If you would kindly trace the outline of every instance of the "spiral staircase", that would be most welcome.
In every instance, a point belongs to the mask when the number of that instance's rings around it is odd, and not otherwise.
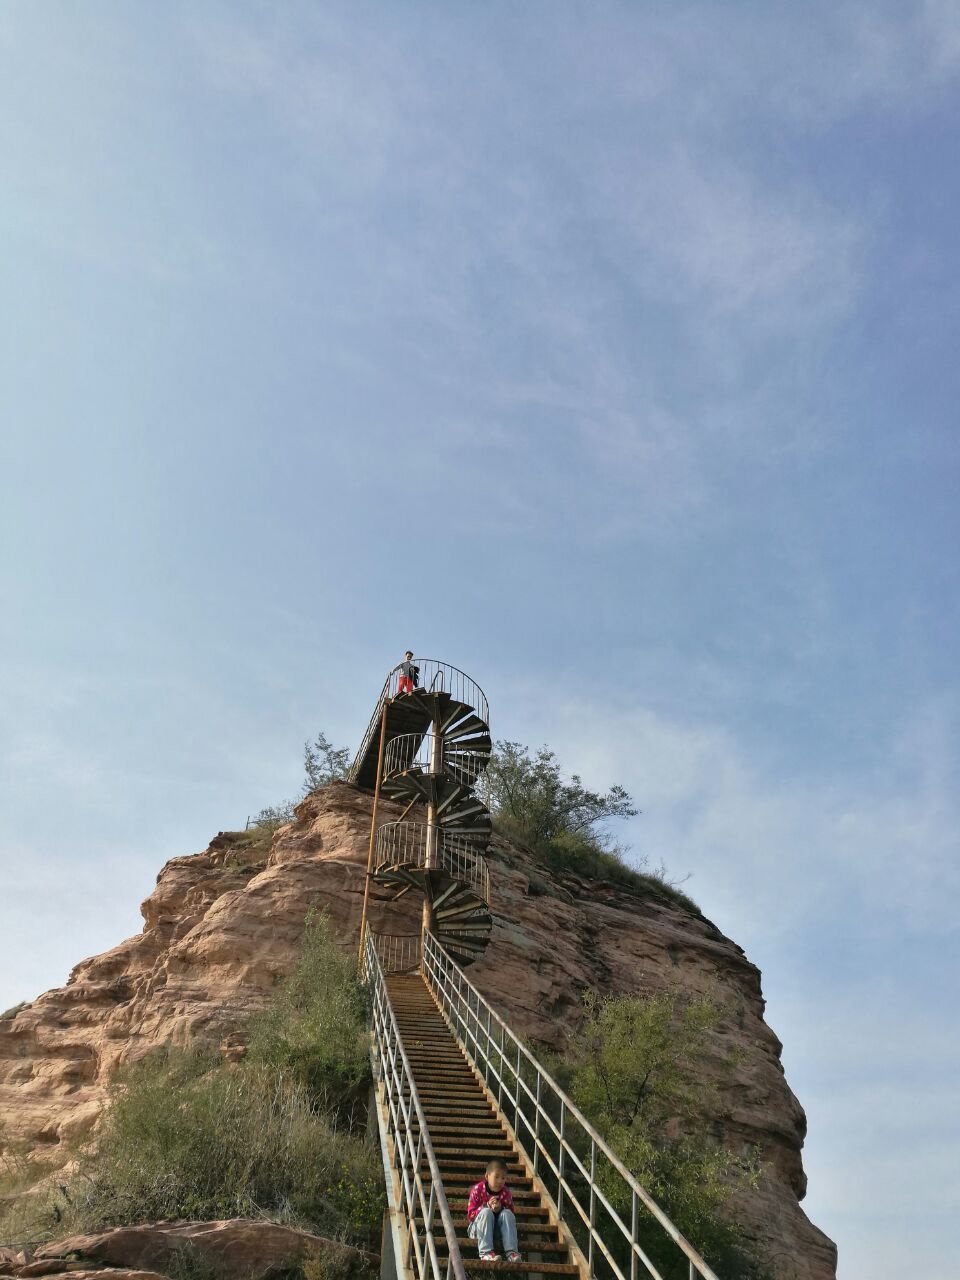
[[[420,659],[418,663],[424,683],[411,692],[396,693],[396,678],[391,672],[349,777],[360,785],[374,785],[383,795],[404,806],[404,816],[416,810],[417,817],[381,824],[375,831],[369,880],[381,890],[377,898],[395,901],[412,890],[420,891],[428,908],[424,919],[442,945],[462,964],[469,964],[485,951],[491,931],[489,873],[484,855],[491,837],[491,816],[475,789],[490,760],[491,748],[487,701],[481,690],[462,672],[436,660]]]

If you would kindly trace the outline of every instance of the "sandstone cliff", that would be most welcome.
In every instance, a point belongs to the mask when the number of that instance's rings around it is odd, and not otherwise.
[[[203,853],[171,859],[143,907],[143,932],[76,967],[65,986],[46,993],[0,1024],[0,1131],[7,1141],[23,1140],[49,1158],[67,1159],[66,1144],[96,1123],[110,1078],[118,1066],[163,1042],[229,1038],[249,1012],[262,1006],[294,961],[306,913],[312,904],[325,908],[345,945],[356,946],[370,818],[370,795],[344,783],[312,795],[300,807],[298,821],[279,830],[269,850],[253,848],[237,835],[220,834]],[[724,1120],[716,1128],[728,1145],[760,1144],[767,1165],[762,1187],[741,1204],[742,1216],[768,1250],[779,1280],[834,1280],[835,1246],[805,1217],[798,1202],[806,1190],[801,1155],[806,1119],[780,1067],[780,1042],[764,1022],[759,970],[707,920],[668,902],[612,884],[547,873],[522,850],[496,838],[490,851],[495,920],[491,947],[470,976],[520,1033],[555,1045],[564,1023],[576,1018],[583,989],[625,993],[680,982],[692,989],[720,989],[734,1013],[719,1029],[723,1047],[741,1050],[740,1064],[722,1086]],[[419,905],[373,905],[372,927],[411,933],[419,926]],[[381,808],[384,818],[399,816],[388,803]]]

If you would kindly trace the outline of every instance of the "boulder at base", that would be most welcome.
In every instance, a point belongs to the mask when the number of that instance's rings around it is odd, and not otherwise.
[[[220,1221],[174,1221],[123,1227],[94,1234],[77,1236],[39,1247],[33,1257],[38,1261],[72,1259],[83,1263],[96,1262],[125,1267],[163,1267],[186,1255],[199,1258],[233,1280],[252,1280],[281,1269],[291,1268],[309,1258],[336,1259],[336,1272],[345,1277],[371,1275],[379,1271],[379,1258],[346,1245],[290,1227],[259,1220],[235,1219]],[[113,1280],[122,1273],[111,1271],[100,1274]],[[12,1274],[33,1274],[23,1271]]]

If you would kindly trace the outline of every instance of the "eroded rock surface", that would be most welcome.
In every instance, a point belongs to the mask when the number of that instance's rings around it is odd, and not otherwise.
[[[337,1257],[337,1273],[346,1276],[373,1276],[378,1272],[380,1258],[340,1243],[287,1226],[254,1219],[234,1219],[215,1221],[173,1221],[119,1228],[89,1235],[76,1236],[36,1249],[34,1265],[57,1265],[57,1260],[76,1259],[80,1262],[127,1267],[169,1267],[183,1258],[199,1259],[230,1280],[251,1280],[291,1269],[309,1258]],[[118,1274],[112,1271],[99,1273],[103,1276]]]
[[[117,1067],[162,1043],[204,1038],[231,1052],[244,1018],[263,1005],[295,961],[306,915],[312,904],[325,909],[344,946],[357,946],[372,796],[343,782],[316,793],[299,806],[297,821],[279,830],[269,851],[251,849],[235,834],[220,834],[203,853],[168,861],[143,909],[143,932],[76,967],[65,986],[44,994],[0,1024],[0,1118],[8,1140],[21,1139],[52,1159],[67,1160],[66,1143],[92,1128],[103,1106],[106,1088]],[[582,991],[632,992],[681,983],[691,989],[718,992],[732,1011],[717,1035],[718,1060],[732,1046],[740,1051],[739,1065],[719,1086],[723,1115],[716,1128],[729,1145],[760,1144],[767,1167],[761,1188],[742,1199],[741,1215],[776,1260],[778,1280],[834,1280],[835,1246],[806,1218],[798,1202],[806,1189],[801,1157],[806,1118],[784,1079],[778,1039],[764,1022],[759,970],[705,918],[670,902],[607,883],[551,874],[520,849],[496,837],[490,851],[494,918],[491,946],[470,977],[519,1033],[554,1045],[578,1015]],[[417,932],[421,910],[410,894],[399,904],[373,904],[372,926],[394,932]],[[381,803],[383,819],[400,816],[394,805]]]

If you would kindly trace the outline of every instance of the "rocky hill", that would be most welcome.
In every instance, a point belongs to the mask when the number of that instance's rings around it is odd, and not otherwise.
[[[239,833],[220,833],[203,853],[170,860],[143,906],[143,932],[76,967],[65,986],[46,993],[0,1022],[0,1134],[6,1143],[21,1141],[54,1162],[68,1159],[68,1142],[92,1128],[103,1106],[107,1084],[118,1066],[165,1042],[183,1043],[199,1037],[222,1044],[226,1052],[246,1015],[263,1005],[295,960],[306,914],[312,904],[325,909],[345,946],[357,946],[371,807],[371,795],[342,782],[313,794],[299,808],[297,821],[279,830],[268,848]],[[551,873],[520,848],[496,837],[490,851],[494,918],[492,944],[470,974],[482,991],[520,1033],[555,1046],[564,1026],[575,1020],[585,988],[617,994],[679,983],[695,990],[720,990],[732,1012],[718,1031],[718,1051],[734,1046],[740,1051],[737,1069],[721,1081],[717,1134],[732,1147],[760,1144],[766,1171],[760,1188],[740,1202],[741,1216],[764,1245],[780,1280],[834,1280],[836,1248],[805,1216],[799,1204],[806,1189],[801,1157],[806,1118],[782,1074],[779,1040],[765,1023],[759,972],[739,948],[702,916],[658,895],[603,881]],[[372,927],[411,933],[419,927],[419,904],[373,905]],[[388,803],[380,809],[387,819],[399,816]]]

